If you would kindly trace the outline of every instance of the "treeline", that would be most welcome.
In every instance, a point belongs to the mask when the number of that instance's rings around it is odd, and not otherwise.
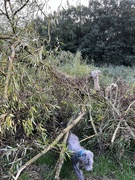
[[[35,27],[39,33],[43,38],[49,35],[50,37],[50,44],[49,48],[53,49],[57,47],[60,49],[74,53],[79,49],[84,57],[87,58],[88,63],[94,62],[96,64],[112,64],[129,66],[133,66],[135,63],[135,1],[127,0],[89,0],[89,6],[87,7],[81,5],[76,7],[71,6],[70,5],[68,9],[64,9],[59,12],[55,12],[49,15],[49,19],[48,17],[44,19],[38,18],[35,22]]]

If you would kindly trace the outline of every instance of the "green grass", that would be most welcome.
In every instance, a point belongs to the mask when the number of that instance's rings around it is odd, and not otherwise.
[[[124,80],[127,84],[131,85],[135,85],[134,79],[135,71],[135,67],[131,68],[130,67],[118,66],[109,65],[111,66],[105,66],[97,67],[92,64],[90,64],[88,65],[85,60],[83,60],[80,52],[78,51],[75,55],[69,52],[62,51],[58,56],[58,57],[56,56],[53,63],[57,66],[58,64],[58,67],[56,67],[64,73],[66,73],[72,76],[81,77],[86,74],[88,74],[93,70],[97,70],[97,69],[101,70],[102,74],[100,80],[100,84],[103,86],[107,86],[111,84],[112,83],[116,83],[117,79]]]
[[[27,173],[23,173],[19,178],[19,180],[29,180],[29,177]]]
[[[92,178],[98,179],[99,178],[103,180],[133,180],[135,177],[135,169],[133,169],[133,167],[132,160],[128,157],[123,158],[119,164],[117,162],[115,158],[111,157],[107,156],[109,155],[104,154],[104,155],[95,156],[95,160],[93,170],[92,172],[88,172],[84,170],[83,170],[85,177],[90,179],[93,180]],[[68,157],[64,164],[61,171],[61,176],[62,180],[68,180],[73,179],[71,180],[76,180],[76,176],[73,170],[72,164],[70,160],[69,161]]]
[[[117,163],[115,158],[109,156],[104,154],[104,155],[95,156],[95,160],[93,170],[92,172],[87,172],[83,170],[85,177],[92,180],[96,179],[105,180],[133,180],[135,177],[135,169],[134,169],[132,160],[129,157],[123,158],[119,164]],[[71,161],[67,158],[65,161],[63,166],[61,172],[60,176],[62,180],[76,180],[76,176],[73,170],[73,169]],[[50,167],[55,164],[52,164],[56,158],[54,155],[49,153],[48,155],[38,159],[38,160],[36,163],[39,167],[43,165],[44,164],[51,166]],[[48,180],[52,180],[54,176],[54,168],[55,167],[51,168],[47,171],[44,169],[42,173],[43,180],[47,179]],[[25,171],[18,180],[30,180],[27,173]]]
[[[95,65],[90,65],[90,66],[86,64],[86,61],[82,59],[81,53],[78,51],[75,55],[71,53],[67,52],[63,52],[63,50],[56,60],[55,58],[56,62],[60,59],[63,59],[63,62],[59,64],[60,63],[55,63],[58,64],[58,69],[60,69],[63,73],[67,73],[69,75],[78,77],[82,77],[84,75],[90,73],[92,70],[99,69],[93,66]]]
[[[104,179],[117,180],[133,180],[135,177],[135,169],[133,169],[133,164],[131,163],[132,161],[131,159],[127,157],[122,159],[120,163],[118,164],[114,158],[106,156],[107,155],[102,155],[97,157],[95,157],[94,168],[92,174],[91,172],[91,177],[101,177],[101,179],[106,180]],[[88,173],[85,174],[88,176]]]
[[[57,160],[58,156],[57,158],[56,153],[50,151],[49,153],[48,151],[48,153],[44,155],[36,161],[36,165],[40,165],[47,164],[49,166],[51,166],[55,164]]]
[[[101,70],[103,74],[105,77],[105,78],[112,79],[112,80],[121,79],[125,81],[126,83],[130,85],[134,84],[135,66],[134,68],[121,66],[113,66],[112,65],[105,67],[104,65],[101,69]]]

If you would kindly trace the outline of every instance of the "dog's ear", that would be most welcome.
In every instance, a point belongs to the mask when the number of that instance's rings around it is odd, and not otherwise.
[[[94,155],[90,150],[90,155],[93,159]]]

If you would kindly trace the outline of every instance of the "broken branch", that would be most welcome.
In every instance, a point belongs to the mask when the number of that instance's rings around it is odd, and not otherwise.
[[[60,180],[60,176],[59,178],[61,170],[61,169],[64,162],[65,152],[65,148],[64,148],[66,144],[68,138],[69,132],[69,130],[65,135],[62,145],[63,145],[60,153],[60,156],[57,163],[56,162],[57,170],[56,168],[55,178],[56,180]],[[72,119],[68,122],[67,126],[71,124],[74,120],[75,119]]]
[[[11,55],[9,57],[9,61],[7,73],[6,77],[4,90],[3,101],[4,102],[8,100],[8,89],[10,77],[13,65],[13,61],[15,56],[15,48],[18,43],[18,41],[15,42],[15,43],[11,45]]]

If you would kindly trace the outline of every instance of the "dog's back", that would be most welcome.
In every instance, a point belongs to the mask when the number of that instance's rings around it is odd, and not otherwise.
[[[80,143],[78,137],[74,134],[70,132],[68,139],[68,150],[76,152],[81,150],[79,149],[84,149],[84,148],[80,146]]]

